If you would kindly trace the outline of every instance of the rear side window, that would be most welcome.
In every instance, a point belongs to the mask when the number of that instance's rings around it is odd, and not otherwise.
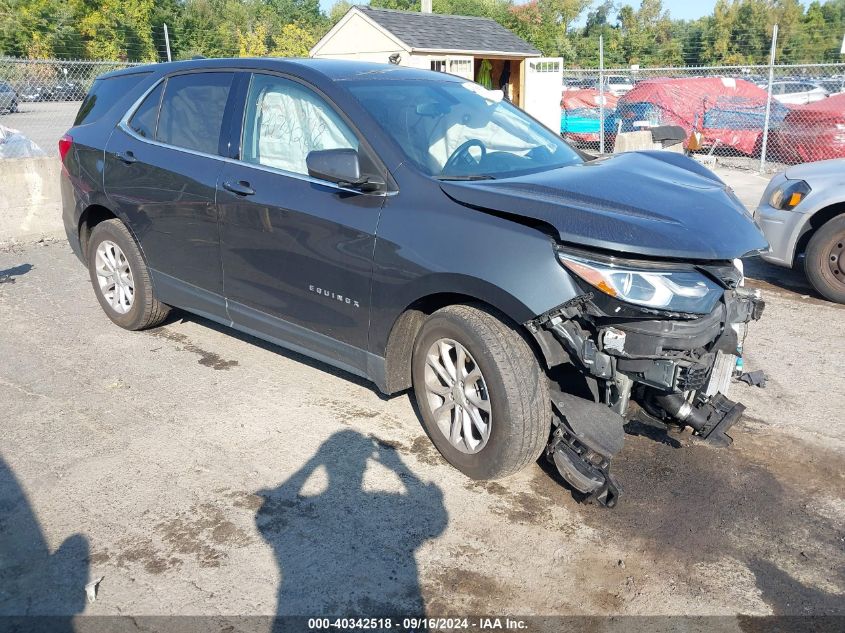
[[[167,80],[161,104],[156,135],[158,141],[179,147],[217,155],[224,112],[234,74],[229,72],[209,72],[173,76]]]
[[[147,96],[135,112],[129,122],[129,126],[138,134],[143,137],[152,139],[155,138],[156,126],[158,118],[159,109],[164,83],[162,82]]]
[[[79,125],[91,123],[97,120],[111,108],[119,99],[123,97],[150,73],[136,73],[128,75],[123,75],[102,79],[96,79],[81,105],[73,125]]]

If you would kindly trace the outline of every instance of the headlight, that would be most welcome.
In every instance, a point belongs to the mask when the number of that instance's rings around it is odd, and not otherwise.
[[[655,309],[679,312],[709,314],[724,291],[722,287],[696,270],[660,266],[650,267],[627,263],[601,262],[559,251],[559,260],[572,272],[598,290],[619,300]]]
[[[810,193],[811,189],[805,181],[801,180],[786,180],[771,193],[769,200],[769,204],[774,208],[781,210],[792,210]]]

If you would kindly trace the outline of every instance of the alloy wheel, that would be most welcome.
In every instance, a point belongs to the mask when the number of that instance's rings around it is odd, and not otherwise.
[[[105,240],[97,246],[95,258],[95,269],[98,283],[102,294],[113,310],[119,314],[125,314],[131,309],[134,299],[134,282],[132,272],[125,254],[117,244],[109,240]]]
[[[453,447],[463,453],[470,454],[478,453],[485,447],[490,437],[492,421],[490,398],[486,383],[479,366],[466,348],[455,340],[443,338],[434,342],[427,352],[424,377],[427,401],[437,426]]]

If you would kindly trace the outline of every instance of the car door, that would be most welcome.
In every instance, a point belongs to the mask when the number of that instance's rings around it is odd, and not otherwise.
[[[220,139],[235,72],[204,71],[173,75],[157,83],[115,129],[106,146],[104,181],[106,193],[138,239],[152,272],[154,285],[161,301],[211,316],[225,317],[217,215],[215,203],[217,181],[224,163],[220,154]]]
[[[289,77],[255,72],[246,91],[243,118],[232,134],[241,140],[238,159],[227,162],[220,177],[217,197],[220,214],[221,253],[224,273],[224,289],[230,318],[242,328],[361,374],[367,363],[366,352],[374,237],[385,194],[354,191],[307,175],[306,157],[310,151],[341,148],[359,149],[364,174],[376,169],[370,153],[363,149],[349,122],[315,89]]]

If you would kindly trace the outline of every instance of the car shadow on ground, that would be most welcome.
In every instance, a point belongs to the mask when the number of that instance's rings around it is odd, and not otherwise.
[[[80,534],[69,536],[55,551],[51,552],[33,509],[10,467],[0,456],[0,628],[10,626],[12,630],[31,630],[34,621],[15,619],[24,616],[50,616],[48,621],[39,623],[47,630],[57,633],[74,632],[72,617],[84,610],[86,597],[84,588],[88,580],[89,567],[88,563],[89,547],[87,538]]]
[[[809,297],[827,304],[834,305],[818,293],[811,285],[801,269],[797,270],[778,266],[769,263],[759,257],[750,257],[743,259],[744,273],[747,279],[747,284],[752,287],[759,287],[763,290],[770,288],[794,293],[803,297]]]
[[[840,454],[765,429],[759,430],[742,423],[733,428],[734,445],[718,449],[687,434],[674,436],[680,445],[666,443],[645,433],[626,434],[625,447],[614,460],[612,470],[625,492],[613,511],[593,505],[579,506],[579,518],[607,539],[629,538],[623,549],[630,552],[629,571],[637,558],[651,568],[682,566],[688,589],[708,594],[708,583],[722,584],[745,575],[756,584],[759,596],[774,615],[845,615],[845,529],[836,509],[845,497],[845,486],[841,475],[845,462]],[[572,506],[572,493],[537,478],[534,482],[535,491],[550,501]],[[547,466],[543,469],[559,482],[558,476]]]
[[[369,389],[383,401],[391,400],[396,394],[388,396],[380,391],[374,383],[361,377],[328,364],[227,326],[197,315],[178,309],[172,309],[164,322],[158,327],[148,331],[153,334],[163,331],[163,328],[181,323],[194,323],[270,352],[332,375],[359,386]]]
[[[426,612],[414,553],[423,543],[440,535],[446,529],[448,518],[441,489],[435,483],[424,483],[406,466],[394,447],[352,430],[342,430],[329,437],[303,467],[276,488],[256,492],[263,502],[256,515],[256,527],[275,554],[281,578],[278,593],[277,616],[301,616],[305,614],[348,617],[422,615]],[[368,480],[367,471],[374,466],[379,469],[377,489]],[[285,629],[283,621],[277,621],[276,631]]]

